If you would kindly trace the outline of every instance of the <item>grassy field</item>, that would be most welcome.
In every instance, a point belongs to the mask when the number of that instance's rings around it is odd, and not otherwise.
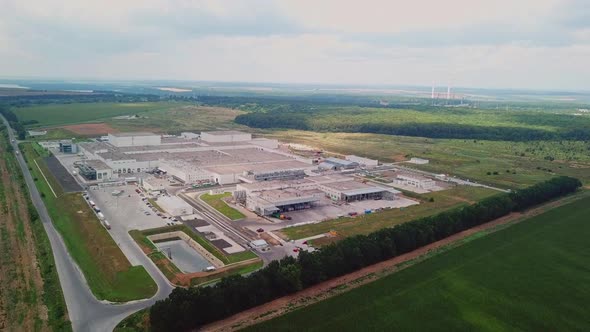
[[[112,301],[121,302],[151,297],[157,291],[157,287],[143,266],[131,266],[129,262],[108,232],[100,223],[81,195],[77,193],[63,193],[61,188],[31,144],[21,144],[23,152],[27,158],[30,169],[50,215],[55,226],[62,236],[68,250],[82,271],[92,291],[97,298]],[[36,160],[57,195],[56,198],[53,194],[33,160]]]
[[[586,184],[590,184],[590,142],[574,141],[552,141],[518,142],[445,139],[437,139],[371,134],[337,133],[318,133],[306,131],[286,130],[260,132],[270,138],[277,138],[283,141],[306,144],[317,148],[344,154],[355,154],[377,159],[384,162],[391,162],[407,160],[411,157],[421,157],[431,160],[429,165],[411,165],[415,167],[439,173],[451,174],[476,180],[480,182],[506,188],[521,188],[547,179],[555,174],[577,177]],[[487,175],[488,172],[497,172],[499,175]]]
[[[250,328],[249,331],[323,331],[328,330],[351,331],[365,330],[434,331],[581,331],[590,329],[586,306],[590,293],[590,271],[588,267],[590,256],[587,245],[590,227],[586,217],[590,212],[590,197],[554,209],[492,234],[472,241],[367,285]]]
[[[29,331],[71,331],[71,326],[68,319],[67,310],[48,237],[35,209],[30,200],[23,176],[8,140],[5,129],[0,134],[0,269],[0,329],[8,331],[24,330]]]
[[[121,131],[135,131],[148,129],[154,131],[172,133],[179,133],[183,131],[195,131],[197,132],[210,130],[231,129],[243,129],[248,127],[241,126],[233,122],[234,118],[244,112],[227,108],[180,104],[176,104],[174,107],[164,108],[142,113],[140,118],[131,120],[114,119],[110,119],[106,121],[110,126]]]
[[[39,122],[33,125],[36,127],[51,126],[79,123],[111,118],[116,116],[140,114],[148,111],[165,110],[179,106],[179,103],[171,102],[148,102],[144,103],[81,103],[40,105],[18,108],[14,108],[13,111],[17,116],[21,122],[31,121],[34,120]]]
[[[419,195],[423,201],[421,204],[399,209],[384,210],[373,214],[356,216],[356,218],[344,217],[319,223],[287,228],[280,231],[290,239],[299,239],[334,231],[338,232],[338,236],[331,238],[324,238],[312,241],[315,246],[322,245],[342,238],[358,234],[367,234],[386,227],[390,227],[395,225],[422,217],[435,214],[439,212],[463,205],[472,203],[495,194],[499,192],[488,189],[476,187],[456,187],[451,189],[427,194]],[[431,197],[434,201],[430,202]]]
[[[201,195],[200,198],[202,200],[220,212],[224,215],[232,220],[238,220],[246,217],[239,211],[227,205],[222,199],[231,196],[231,193],[224,193],[215,195],[205,194]]]

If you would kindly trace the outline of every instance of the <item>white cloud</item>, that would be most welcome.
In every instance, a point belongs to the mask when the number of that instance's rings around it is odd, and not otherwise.
[[[541,20],[551,14],[552,10],[559,4],[558,0],[515,1],[511,0],[447,0],[443,1],[423,0],[408,1],[404,0],[375,0],[353,1],[331,0],[316,1],[312,0],[287,0],[282,2],[287,15],[291,15],[311,28],[326,29],[350,33],[395,33],[416,30],[440,29],[464,27],[488,22],[499,24],[503,23],[512,24],[517,23],[522,26],[536,24]]]
[[[412,84],[427,85],[434,80],[445,84],[450,80],[454,85],[492,87],[584,88],[590,85],[590,69],[585,65],[590,55],[590,27],[581,25],[577,7],[568,0],[511,1],[507,0],[387,1],[366,0],[362,2],[327,0],[321,1],[299,0],[213,1],[119,0],[87,1],[59,0],[35,1],[1,0],[3,9],[0,13],[0,72],[4,75],[120,79],[125,78],[339,83],[356,84]]]

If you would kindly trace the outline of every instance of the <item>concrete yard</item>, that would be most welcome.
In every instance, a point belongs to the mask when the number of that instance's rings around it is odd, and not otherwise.
[[[172,240],[156,243],[155,242],[156,247],[167,257],[172,257],[170,259],[182,272],[187,273],[200,272],[212,264],[201,256],[197,251],[192,248],[183,240]]]
[[[347,204],[334,204],[328,199],[322,197],[321,205],[310,209],[287,212],[284,214],[292,218],[292,220],[281,220],[274,218],[271,219],[284,227],[288,225],[305,222],[318,222],[337,218],[340,216],[347,216],[348,213],[355,212],[359,214],[364,214],[366,210],[389,209],[406,207],[419,204],[418,202],[404,197],[399,197],[398,199],[392,200],[367,200],[351,202]]]
[[[226,235],[220,230],[216,227],[210,224],[197,227],[193,227],[201,234],[210,233],[215,234],[215,239],[210,241],[220,249],[227,253],[227,254],[231,254],[245,251],[245,249],[230,238]]]
[[[127,185],[125,186],[108,187],[89,191],[96,204],[102,209],[109,222],[113,225],[120,225],[128,230],[137,229],[141,230],[146,229],[165,226],[170,220],[161,218],[141,200],[140,195],[135,192],[136,185]],[[123,190],[123,194],[119,196],[113,196],[112,193],[115,190]],[[150,215],[146,215],[147,211]],[[108,217],[112,214],[112,217]]]

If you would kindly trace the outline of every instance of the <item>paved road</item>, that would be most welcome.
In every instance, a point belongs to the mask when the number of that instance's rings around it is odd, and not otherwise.
[[[167,297],[173,288],[153,263],[144,255],[143,265],[158,285],[158,291],[155,296],[150,299],[121,304],[116,304],[97,300],[91,292],[82,273],[68,252],[61,237],[52,224],[51,219],[24,160],[20,152],[16,156],[23,173],[34,205],[38,211],[52,248],[57,270],[67,306],[69,315],[74,331],[112,331],[121,320],[132,313],[152,305],[156,301]],[[15,139],[12,130],[9,130],[9,140]],[[2,120],[8,128],[11,128],[3,116]],[[136,244],[135,250],[140,251]],[[19,151],[17,145],[14,150]]]

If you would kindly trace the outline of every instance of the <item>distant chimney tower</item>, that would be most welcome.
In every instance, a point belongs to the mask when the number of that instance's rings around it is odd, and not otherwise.
[[[435,83],[433,82],[432,86],[431,95],[431,99],[434,99],[435,97]]]
[[[451,87],[449,83],[447,91],[447,100],[450,100],[451,94]]]

